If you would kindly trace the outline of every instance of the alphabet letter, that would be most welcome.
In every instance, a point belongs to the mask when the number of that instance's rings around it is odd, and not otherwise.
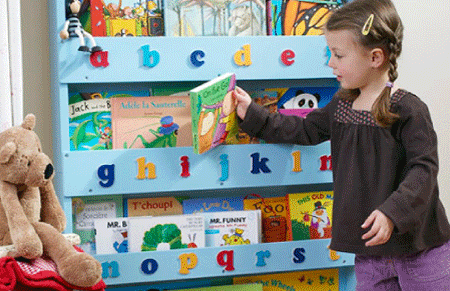
[[[189,269],[192,269],[196,267],[198,260],[198,259],[197,255],[193,253],[188,253],[190,254],[183,254],[179,256],[180,264],[180,268],[179,273],[182,274],[189,274]]]
[[[108,52],[106,51],[99,51],[92,53],[90,56],[90,60],[91,64],[95,67],[105,67],[109,66],[108,59]]]
[[[257,261],[256,266],[261,267],[266,265],[265,258],[269,258],[270,256],[270,251],[268,250],[264,251],[260,251],[256,253],[257,259]]]
[[[291,50],[288,49],[288,50],[283,51],[281,55],[281,59],[284,64],[288,66],[292,65],[295,61],[293,60],[291,60],[295,57],[295,53]]]
[[[220,164],[222,168],[221,176],[219,180],[221,181],[225,181],[228,179],[229,169],[229,165],[228,156],[227,154],[223,154],[221,155],[220,156],[220,160],[221,158]]]
[[[252,64],[251,59],[251,48],[250,44],[247,44],[242,47],[244,48],[243,50],[239,50],[235,53],[234,58],[235,63],[239,66],[249,66]]]
[[[305,253],[305,249],[303,248],[295,248],[293,254],[294,255],[293,262],[299,264],[297,263],[302,263],[304,262],[306,258],[304,254]]]
[[[329,156],[325,155],[320,157],[321,165],[320,170],[323,171],[328,170],[332,170],[332,159],[331,155]],[[329,168],[327,165],[329,160]]]
[[[107,182],[99,181],[99,184],[103,187],[109,187],[113,185],[115,177],[115,175],[114,170],[115,166],[114,164],[112,165],[103,165],[98,168],[98,172],[97,173],[100,179],[105,181]]]
[[[300,172],[302,171],[301,164],[301,153],[300,151],[296,151],[292,153],[293,159],[293,167],[292,171],[295,172]]]
[[[154,274],[156,272],[158,268],[158,264],[156,260],[152,259],[145,259],[141,264],[141,271],[148,275]]]
[[[189,177],[190,175],[189,170],[189,166],[190,164],[188,160],[189,159],[188,156],[183,156],[179,159],[183,162],[179,165],[181,165],[182,169],[181,177]]]
[[[205,53],[201,50],[196,50],[191,54],[190,58],[191,62],[195,67],[199,67],[203,65],[206,62],[198,58],[203,58],[205,57]]]
[[[120,276],[119,267],[119,265],[117,261],[114,261],[110,262],[105,262],[101,263],[102,267],[102,278],[107,278],[109,277],[116,278]]]
[[[160,58],[160,56],[158,52],[154,50],[152,51],[150,51],[150,47],[149,45],[145,45],[141,47],[141,48],[143,52],[143,65],[152,68],[159,64]]]
[[[259,160],[260,155],[259,153],[255,153],[250,156],[253,158],[252,168],[251,173],[254,174],[259,174],[261,170],[264,173],[269,173],[272,171],[267,167],[266,162],[270,161],[269,160],[268,158],[261,158],[261,160]]]
[[[232,250],[228,251],[221,251],[217,256],[217,261],[220,266],[226,266],[224,270],[227,271],[231,271],[235,270],[234,265],[234,251]],[[225,261],[225,257],[226,255],[226,259]]]
[[[149,163],[145,164],[145,157],[142,157],[137,159],[138,165],[138,172],[137,179],[139,179],[141,180],[146,178],[145,171],[148,170],[148,174],[147,178],[150,179],[155,179],[156,177],[155,165],[153,163]]]

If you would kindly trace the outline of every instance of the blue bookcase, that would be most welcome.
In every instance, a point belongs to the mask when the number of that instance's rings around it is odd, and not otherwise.
[[[104,90],[137,90],[196,82],[200,83],[225,72],[235,72],[240,86],[246,89],[261,87],[322,86],[336,85],[331,69],[326,66],[327,56],[325,39],[320,36],[184,37],[96,37],[97,43],[104,51],[92,58],[89,54],[78,51],[78,38],[60,41],[59,32],[65,23],[65,0],[49,0],[51,56],[54,146],[54,161],[57,169],[55,185],[68,220],[66,232],[71,232],[72,207],[71,198],[79,196],[110,195],[135,195],[143,192],[149,195],[211,196],[218,195],[245,195],[253,192],[264,193],[268,196],[313,189],[326,190],[332,189],[331,169],[321,167],[321,157],[330,155],[329,142],[311,147],[269,144],[221,146],[202,155],[194,154],[191,147],[131,150],[85,151],[69,151],[68,92]],[[95,256],[102,263],[104,280],[111,290],[141,290],[136,285],[152,285],[154,289],[205,285],[207,282],[235,276],[328,268],[340,268],[340,290],[354,289],[353,254],[338,253],[338,258],[330,258],[329,239],[285,242],[220,248],[210,248]],[[138,159],[155,166],[154,177],[138,178]],[[189,163],[190,177],[181,177],[181,163],[187,156]],[[291,50],[291,64],[287,65],[281,60],[282,53]]]

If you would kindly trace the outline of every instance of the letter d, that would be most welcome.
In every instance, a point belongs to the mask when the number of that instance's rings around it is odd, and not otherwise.
[[[239,66],[249,66],[252,64],[251,59],[251,48],[250,44],[247,44],[242,47],[244,48],[243,50],[239,50],[235,53],[234,58],[235,63]]]

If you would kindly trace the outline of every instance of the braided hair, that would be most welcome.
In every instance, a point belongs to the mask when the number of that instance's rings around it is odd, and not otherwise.
[[[403,26],[400,18],[391,0],[355,0],[346,4],[332,14],[328,20],[324,30],[329,31],[348,30],[353,32],[359,44],[369,49],[381,48],[387,57],[389,82],[392,83],[398,78],[397,66],[398,68],[397,60],[400,55],[402,49],[403,33]],[[386,86],[374,103],[372,109],[372,113],[377,123],[383,127],[389,127],[398,119],[398,115],[391,110],[391,86]],[[359,89],[341,89],[338,93],[342,98],[353,101],[358,97],[360,93]],[[366,28],[369,18],[373,18],[373,22]]]

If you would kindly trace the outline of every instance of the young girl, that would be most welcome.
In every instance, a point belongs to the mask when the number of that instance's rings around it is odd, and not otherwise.
[[[357,281],[357,290],[450,290],[450,226],[439,196],[437,181],[438,166],[437,139],[427,107],[416,95],[392,85],[397,77],[397,59],[402,49],[403,27],[395,8],[390,0],[354,0],[336,11],[329,19],[324,30],[327,43],[332,53],[329,64],[341,85],[340,89],[327,106],[309,113],[306,118],[269,113],[253,102],[244,90],[237,88],[234,93],[237,104],[237,113],[242,120],[241,128],[249,134],[271,142],[313,145],[330,140],[333,163],[334,193],[333,223],[331,249],[338,251],[355,253],[355,270]]]

